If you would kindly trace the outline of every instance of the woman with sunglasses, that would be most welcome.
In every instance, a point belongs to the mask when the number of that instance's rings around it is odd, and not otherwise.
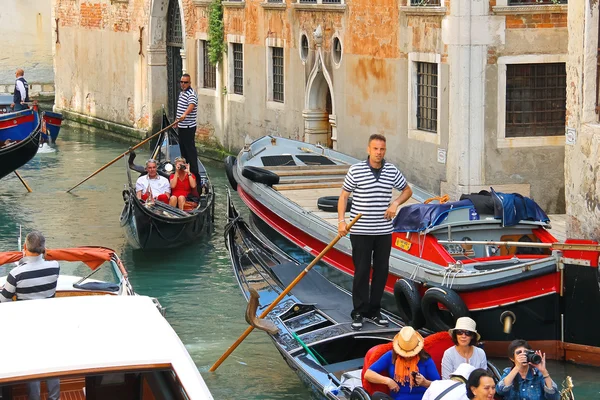
[[[442,379],[449,379],[451,374],[460,364],[465,363],[469,364],[476,368],[481,368],[487,371],[487,358],[485,352],[480,348],[476,346],[477,342],[481,339],[476,330],[476,324],[474,320],[468,317],[462,317],[457,319],[455,328],[448,330],[455,345],[446,350],[443,356],[441,365],[442,373]]]
[[[519,400],[525,398],[529,400],[557,400],[561,397],[556,384],[550,377],[550,375],[546,368],[546,362],[545,355],[539,350],[535,352],[535,356],[528,359],[528,352],[531,348],[527,341],[520,339],[512,341],[508,347],[508,355],[510,360],[513,364],[512,368],[506,368],[503,372],[502,378],[497,385],[497,392],[504,400]]]

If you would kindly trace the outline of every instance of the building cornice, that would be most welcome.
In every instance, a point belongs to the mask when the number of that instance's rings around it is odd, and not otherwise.
[[[223,0],[221,3],[224,8],[245,8],[246,4],[245,1],[237,1]]]
[[[415,15],[445,15],[447,10],[446,7],[422,6],[399,6],[399,11],[406,14]]]
[[[292,9],[299,11],[312,11],[333,12],[337,12],[344,13],[346,10],[346,4],[325,4],[303,3],[292,3]]]
[[[287,8],[287,4],[284,2],[262,2],[261,5],[264,9],[279,10],[284,10]]]
[[[550,4],[548,5],[534,5],[512,6],[496,6],[492,7],[493,13],[497,15],[505,15],[528,14],[538,14],[561,13],[567,13],[568,9],[568,4]]]

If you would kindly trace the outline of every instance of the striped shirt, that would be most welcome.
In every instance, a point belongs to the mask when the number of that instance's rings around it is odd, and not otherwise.
[[[372,171],[368,159],[351,166],[345,178],[343,190],[353,193],[352,197],[351,218],[354,218],[357,214],[362,213],[362,217],[354,224],[350,231],[351,234],[370,235],[380,235],[391,234],[393,230],[392,220],[385,219],[384,215],[391,203],[393,187],[399,190],[406,188],[407,183],[402,173],[392,164],[384,161],[378,180]]]
[[[196,125],[198,100],[196,92],[189,86],[185,91],[180,92],[177,105],[177,110],[176,117],[179,118],[184,114],[190,104],[194,104],[195,105],[192,111],[188,114],[184,120],[178,123],[178,127],[185,128],[195,127]]]
[[[4,302],[11,301],[13,296],[16,295],[18,300],[28,300],[50,298],[55,296],[60,266],[57,261],[45,261],[42,255],[37,256],[27,256],[22,258],[17,267],[11,270],[7,277],[6,283],[0,292],[0,302]]]

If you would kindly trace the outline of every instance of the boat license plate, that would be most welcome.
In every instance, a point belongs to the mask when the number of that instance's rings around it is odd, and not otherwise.
[[[400,238],[396,238],[395,245],[396,247],[404,250],[407,251],[411,248],[412,243],[407,241]]]

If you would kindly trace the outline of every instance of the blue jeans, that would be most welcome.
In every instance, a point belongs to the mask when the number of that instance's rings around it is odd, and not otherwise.
[[[48,400],[58,400],[60,397],[60,379],[57,378],[53,379],[47,379],[46,382],[48,389]],[[40,391],[40,387],[41,381],[33,381],[27,383],[28,400],[41,400]]]

